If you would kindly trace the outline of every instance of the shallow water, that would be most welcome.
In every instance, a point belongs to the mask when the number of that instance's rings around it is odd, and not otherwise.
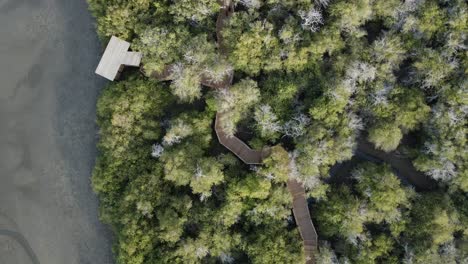
[[[90,187],[90,176],[97,152],[95,148],[97,129],[95,122],[95,104],[100,90],[106,82],[93,74],[102,50],[94,30],[94,25],[84,0],[0,0],[0,231],[0,263],[14,264],[33,263],[52,264],[73,263],[112,263],[110,231],[98,221],[98,202]]]

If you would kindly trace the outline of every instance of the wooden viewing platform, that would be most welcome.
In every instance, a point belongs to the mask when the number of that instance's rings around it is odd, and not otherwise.
[[[130,43],[129,43],[114,36],[112,36],[101,59],[95,72],[95,73],[104,77],[111,81],[115,79],[119,72],[122,68],[122,65],[133,66],[137,67],[140,65],[142,54],[138,52],[129,52]]]

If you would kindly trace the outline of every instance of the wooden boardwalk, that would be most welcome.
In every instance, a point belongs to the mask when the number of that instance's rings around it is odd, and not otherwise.
[[[303,242],[304,252],[306,260],[306,264],[311,264],[315,263],[314,255],[316,255],[318,246],[318,236],[312,221],[306,198],[305,189],[301,183],[294,179],[290,179],[287,183],[287,187],[293,198],[293,211],[296,223],[299,229]]]
[[[314,255],[316,255],[318,246],[318,236],[312,221],[306,198],[305,190],[302,184],[293,178],[287,181],[287,187],[293,198],[293,204],[292,204],[295,220],[302,238],[306,264],[311,264],[315,263]],[[262,164],[263,160],[270,155],[270,148],[265,148],[261,151],[257,150],[252,150],[250,147],[237,137],[228,137],[223,131],[218,121],[223,114],[217,113],[215,123],[215,129],[219,142],[233,153],[246,164],[250,164],[257,165]]]
[[[312,222],[306,198],[305,190],[302,184],[293,178],[287,181],[287,187],[292,196],[293,200],[292,206],[295,220],[302,238],[306,264],[311,264],[315,263],[315,255],[318,249],[318,236]],[[130,44],[114,37],[112,37],[110,42],[96,71],[99,74],[111,80],[116,76],[122,64],[138,66],[140,64],[141,54],[127,51]],[[228,136],[223,130],[220,124],[222,113],[217,113],[215,121],[215,132],[220,143],[234,154],[245,163],[251,165],[260,165],[271,153],[270,147],[265,147],[261,150],[253,150],[248,145],[238,138],[234,136]],[[222,7],[218,16],[216,27],[216,33],[218,40],[218,45],[221,55],[227,56],[227,49],[223,43],[222,30],[226,21],[234,11],[233,3],[229,0],[220,0]],[[231,70],[221,81],[217,82],[212,81],[207,75],[202,73],[201,78],[201,84],[216,89],[229,89],[233,80],[233,73]],[[176,64],[166,66],[163,71],[146,73],[141,68],[141,72],[148,77],[161,81],[168,81],[174,78],[174,71]]]
[[[122,65],[133,66],[139,66],[141,61],[142,54],[138,52],[129,52],[130,43],[129,43],[114,36],[112,36],[100,61],[95,72],[95,73],[104,77],[112,81],[115,79],[121,69]]]
[[[234,136],[227,136],[224,132],[220,125],[219,121],[222,115],[222,114],[217,112],[215,122],[215,131],[219,141],[222,145],[228,149],[233,153],[240,159],[245,163],[251,165],[258,165],[262,164],[263,159],[269,156],[270,152],[270,148],[267,147],[262,150],[253,150],[246,144],[238,138]]]

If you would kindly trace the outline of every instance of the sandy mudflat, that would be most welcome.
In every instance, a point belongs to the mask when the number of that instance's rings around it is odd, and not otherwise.
[[[54,264],[96,263],[101,264],[112,263],[109,232],[98,220],[98,202],[90,187],[90,177],[96,154],[95,146],[97,131],[95,123],[95,102],[104,81],[93,73],[98,62],[101,50],[85,0],[0,0],[0,264],[25,264],[29,263]]]

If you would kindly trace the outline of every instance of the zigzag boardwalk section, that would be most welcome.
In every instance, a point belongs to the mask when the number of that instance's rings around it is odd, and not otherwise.
[[[293,211],[296,223],[303,241],[303,245],[306,262],[306,264],[311,264],[315,263],[315,255],[318,249],[318,236],[312,222],[306,198],[305,190],[302,184],[293,178],[287,181],[287,187],[293,198]],[[220,143],[234,154],[245,163],[251,165],[261,165],[264,159],[268,157],[271,153],[270,147],[265,147],[261,150],[253,150],[245,143],[240,139],[234,136],[229,136],[224,132],[220,123],[223,113],[217,112],[215,122],[215,132]],[[227,51],[223,41],[222,32],[223,27],[234,11],[234,3],[230,0],[219,0],[222,6],[216,24],[216,33],[218,41],[218,47],[221,54],[226,55]],[[141,67],[140,71],[148,77],[161,81],[169,81],[174,79],[174,74],[177,69],[177,64],[168,65],[160,72],[145,72]],[[223,79],[218,82],[214,82],[203,73],[201,77],[201,84],[208,87],[216,89],[229,89],[233,80],[233,73],[231,70]],[[125,61],[118,61],[122,64],[139,64],[140,61],[128,63],[126,59]]]
[[[251,165],[258,165],[262,164],[263,159],[269,156],[270,152],[269,148],[265,148],[262,150],[254,150],[252,149],[240,139],[234,136],[229,136],[225,134],[220,124],[219,119],[221,119],[222,114],[217,112],[215,123],[215,131],[217,136],[220,143],[234,154],[245,163]]]
[[[306,264],[310,264],[315,263],[314,257],[317,252],[318,244],[318,236],[312,221],[306,198],[305,189],[301,183],[294,179],[290,179],[287,183],[287,187],[293,198],[293,211],[296,223],[299,229],[303,242],[304,252],[306,260]]]
[[[318,244],[318,236],[312,221],[306,198],[305,190],[302,184],[293,178],[287,181],[287,187],[293,198],[293,213],[302,238],[306,264],[311,264],[315,263],[314,257],[317,252]],[[215,123],[215,129],[218,139],[221,144],[232,152],[245,163],[254,165],[258,164],[262,164],[264,158],[268,157],[270,153],[270,149],[265,147],[262,151],[257,150],[253,150],[241,140],[234,136],[228,137],[223,131],[219,123],[219,120],[222,114],[217,113]]]

